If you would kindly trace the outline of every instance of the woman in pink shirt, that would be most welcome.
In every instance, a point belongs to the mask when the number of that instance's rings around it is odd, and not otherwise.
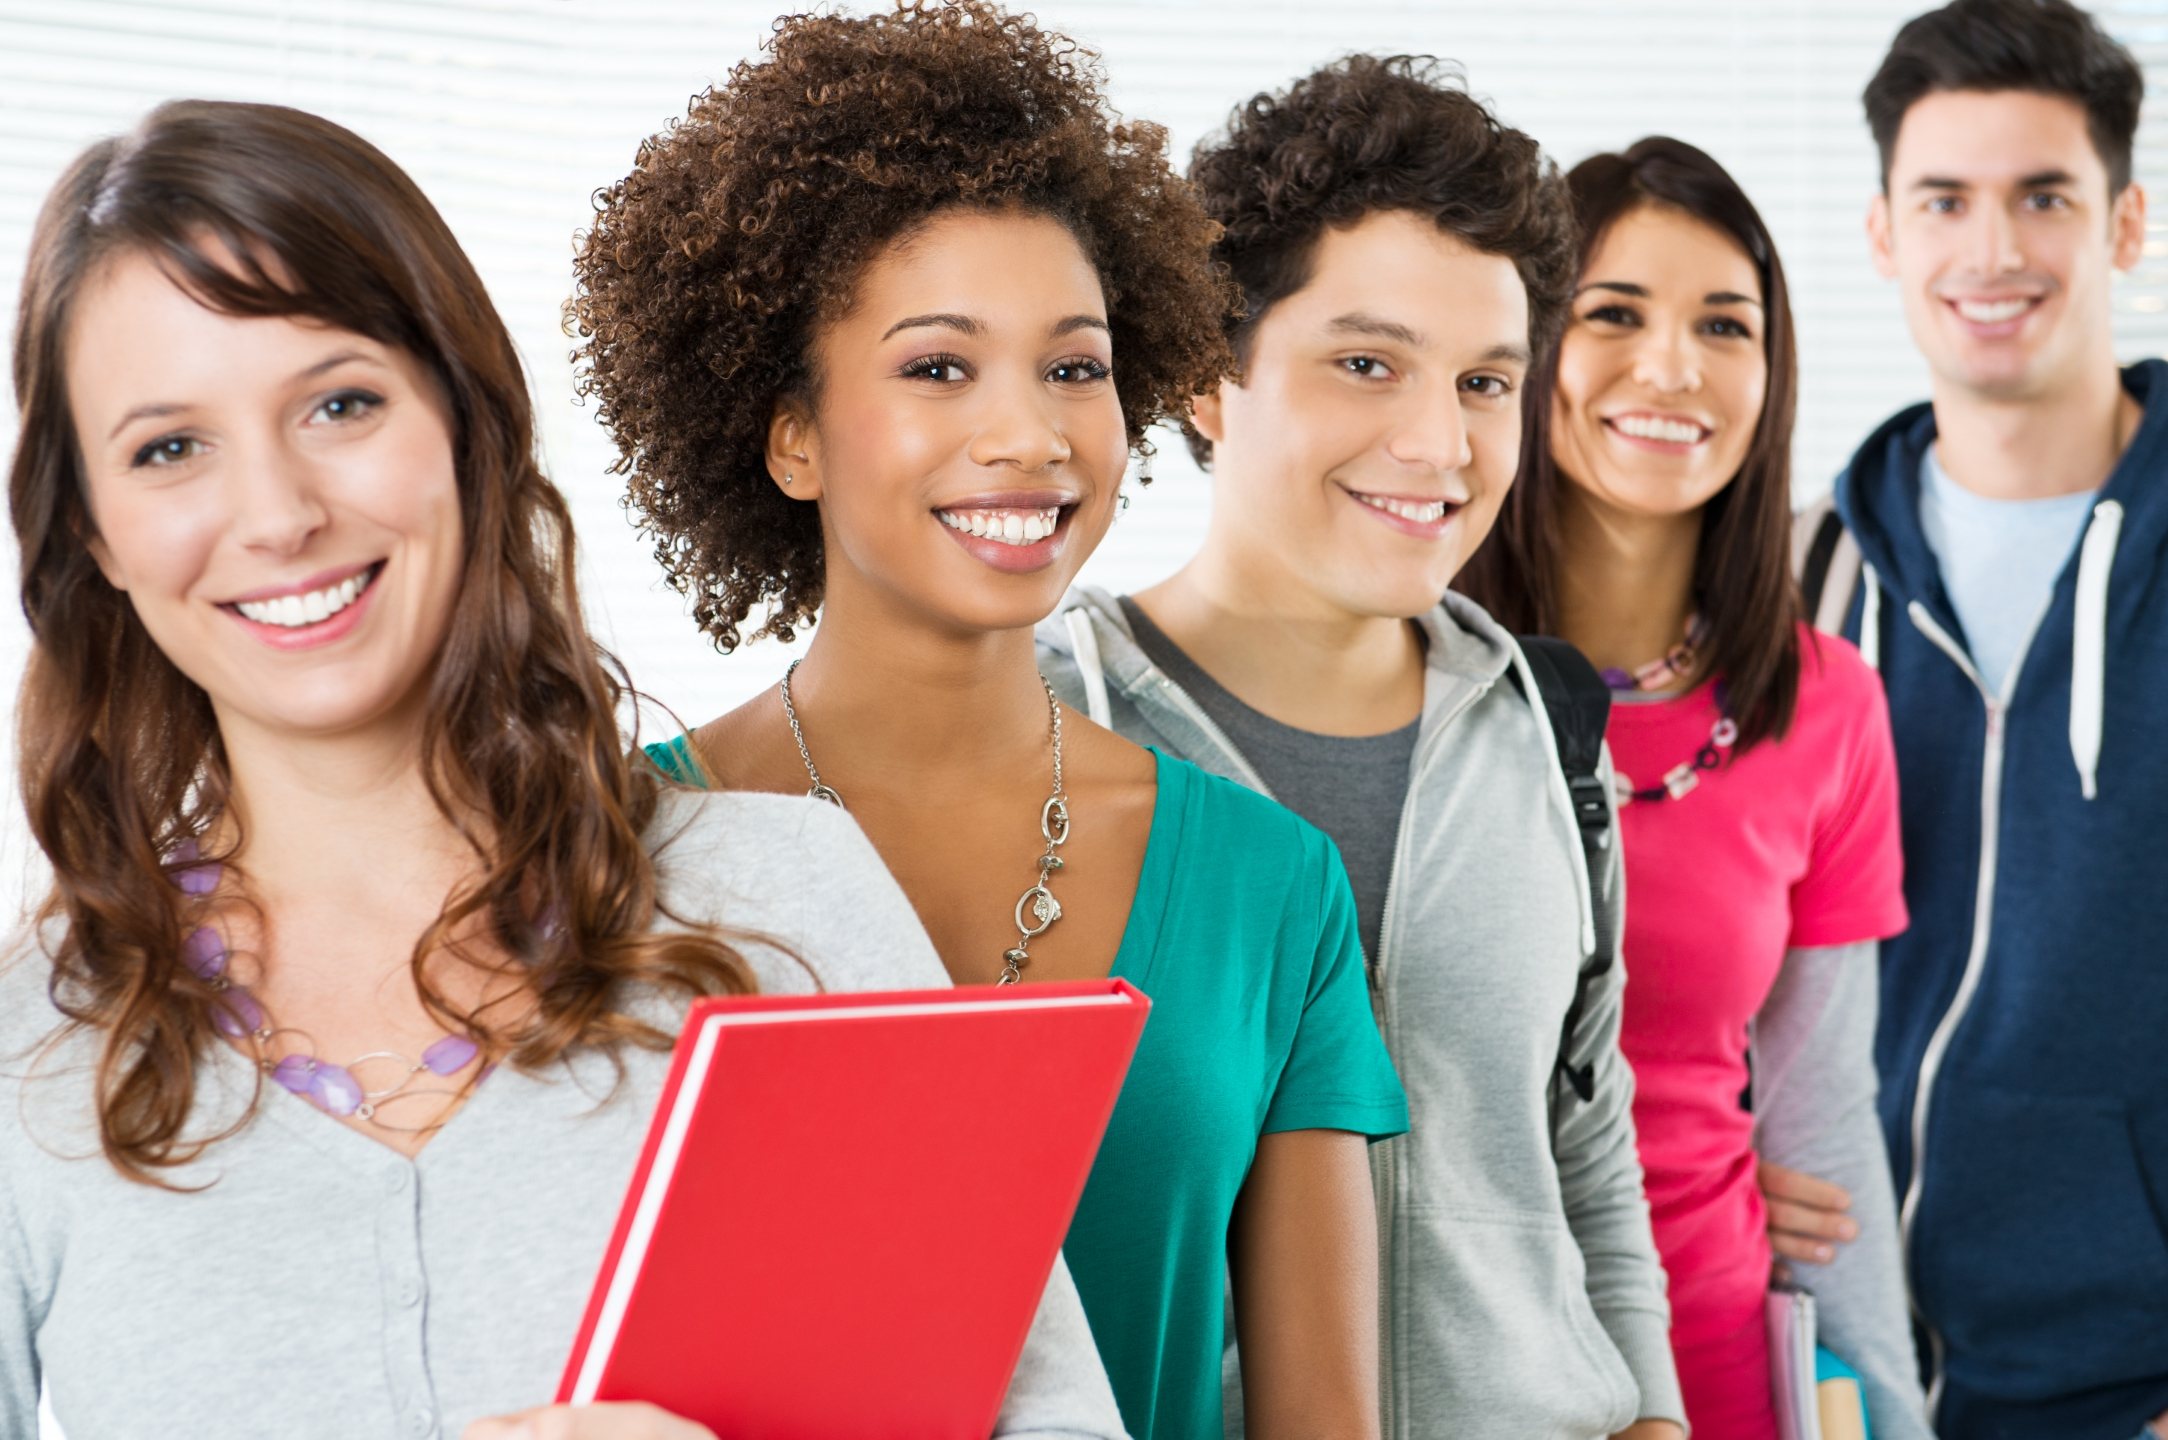
[[[1655,137],[1579,164],[1568,179],[1583,238],[1581,274],[1565,336],[1532,392],[1522,474],[1491,545],[1464,582],[1510,628],[1565,636],[1592,659],[1615,691],[1608,740],[1617,774],[1627,882],[1623,1048],[1636,1073],[1635,1117],[1656,1239],[1670,1277],[1674,1347],[1695,1440],[1774,1440],[1778,1433],[1764,1314],[1774,1260],[1756,1171],[1763,1158],[1831,1178],[1849,1192],[1856,1241],[1793,1276],[1817,1295],[1823,1344],[1860,1371],[1875,1433],[1882,1440],[1928,1437],[1905,1308],[1897,1220],[1874,1103],[1875,943],[1904,928],[1894,760],[1879,680],[1847,644],[1805,627],[1789,565],[1789,465],[1795,382],[1794,342],[1783,274],[1769,233],[1747,198],[1712,158],[1678,141]]]

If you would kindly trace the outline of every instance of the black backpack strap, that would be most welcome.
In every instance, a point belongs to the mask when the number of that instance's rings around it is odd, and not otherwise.
[[[1794,562],[1806,618],[1818,630],[1832,635],[1841,634],[1847,612],[1861,580],[1863,557],[1836,510],[1833,498],[1826,498],[1794,516]]]
[[[1575,1042],[1591,988],[1616,965],[1618,938],[1613,900],[1605,888],[1614,844],[1611,801],[1600,773],[1603,742],[1612,701],[1608,687],[1587,659],[1569,643],[1552,637],[1516,636],[1536,683],[1550,723],[1578,826],[1589,881],[1596,946],[1578,973],[1573,997],[1563,1020],[1554,1074],[1585,1104],[1594,1094],[1594,1060],[1574,1057]]]

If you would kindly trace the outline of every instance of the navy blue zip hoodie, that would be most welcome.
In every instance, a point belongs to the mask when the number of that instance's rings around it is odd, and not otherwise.
[[[1979,683],[1919,519],[1920,461],[1936,430],[1929,405],[1903,411],[1869,437],[1837,484],[1837,504],[1867,566],[1844,632],[1878,663],[1888,691],[1900,771],[1909,932],[1882,945],[1881,1097],[1916,1304],[1938,1380],[1938,1432],[1948,1440],[2126,1440],[2168,1403],[2168,549],[2168,364],[2153,359],[2124,371],[2124,385],[2146,409],[2140,428],[2099,496],[2003,701],[1991,701]]]

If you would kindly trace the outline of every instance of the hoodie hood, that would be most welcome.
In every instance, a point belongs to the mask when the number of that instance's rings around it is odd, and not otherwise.
[[[2140,425],[2099,494],[2043,624],[2068,623],[2071,643],[2069,747],[2085,796],[2096,795],[2109,657],[2116,652],[2116,624],[2134,619],[2134,607],[2115,607],[2113,581],[2119,564],[2126,578],[2152,573],[2168,543],[2168,488],[2159,479],[2168,462],[2168,404],[2148,404],[2152,397],[2168,398],[2168,363],[2152,358],[2122,371],[2123,388],[2144,408]],[[1835,504],[1863,559],[1859,647],[1872,665],[1880,663],[1884,606],[1895,607],[1955,658],[1963,652],[1962,632],[1920,519],[1921,467],[1937,433],[1932,405],[1924,403],[1900,411],[1870,435],[1836,482]],[[2066,586],[2072,594],[2067,613],[2059,602]],[[1990,688],[1960,660],[1983,693]]]
[[[1116,597],[1096,587],[1075,586],[1036,631],[1042,664],[1060,693],[1080,702],[1094,721],[1270,796],[1271,788],[1221,730],[1141,648]],[[1449,591],[1439,606],[1416,619],[1426,638],[1424,703],[1417,744],[1417,775],[1445,729],[1478,704],[1508,704],[1530,712],[1544,744],[1536,758],[1546,773],[1522,777],[1530,791],[1544,790],[1565,832],[1578,846],[1578,823],[1573,801],[1555,756],[1555,741],[1537,683],[1513,637],[1475,602]],[[1594,908],[1585,873],[1577,871],[1583,954],[1594,948]],[[1498,686],[1511,670],[1519,676],[1518,685]]]
[[[1138,645],[1118,600],[1101,588],[1080,585],[1072,588],[1053,614],[1036,627],[1036,641],[1044,649],[1077,665],[1093,719],[1106,724],[1110,693],[1132,695],[1156,683],[1170,684]],[[1522,662],[1512,637],[1477,604],[1456,593],[1448,593],[1441,606],[1416,620],[1426,636],[1426,664],[1434,679],[1426,688],[1425,724],[1435,708],[1460,698],[1460,686],[1488,687]]]

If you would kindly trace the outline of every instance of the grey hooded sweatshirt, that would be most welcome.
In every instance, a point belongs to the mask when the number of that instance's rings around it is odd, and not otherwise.
[[[1382,1413],[1387,1440],[1448,1435],[1512,1436],[1516,1440],[1594,1440],[1644,1417],[1686,1422],[1669,1346],[1665,1282],[1651,1234],[1631,1114],[1632,1076],[1618,1049],[1622,966],[1592,986],[1573,1052],[1596,1062],[1593,1100],[1549,1104],[1562,1023],[1594,936],[1586,866],[1546,714],[1517,645],[1479,606],[1452,594],[1421,623],[1429,640],[1424,703],[1371,980],[1374,1009],[1409,1098],[1412,1132],[1371,1148],[1381,1242]],[[1263,791],[1268,787],[1201,708],[1143,653],[1112,596],[1079,587],[1038,630],[1040,666],[1065,700],[1131,738]],[[1615,895],[1622,883],[1615,858],[1606,884]]]

